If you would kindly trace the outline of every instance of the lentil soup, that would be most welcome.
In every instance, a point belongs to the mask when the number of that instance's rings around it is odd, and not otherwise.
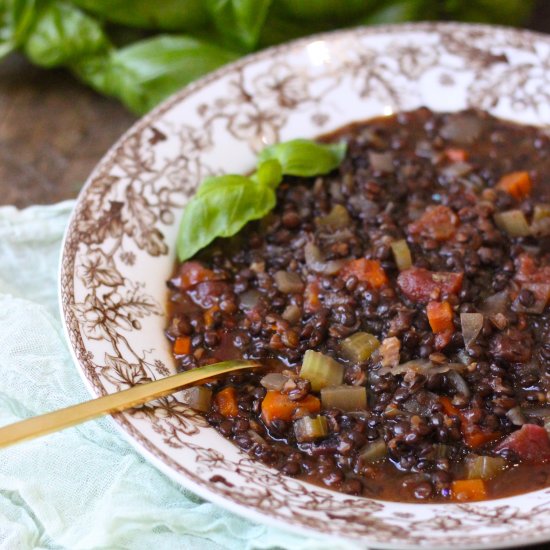
[[[422,109],[351,125],[322,140],[347,142],[347,155],[337,171],[315,178],[286,177],[278,189],[276,209],[262,220],[248,223],[234,238],[216,240],[194,258],[179,265],[168,284],[170,321],[165,333],[172,343],[178,369],[183,370],[226,359],[256,359],[266,365],[262,371],[236,375],[184,391],[190,406],[203,411],[210,425],[259,460],[285,473],[347,493],[400,501],[463,501],[502,497],[550,486],[550,236],[550,138],[545,131],[496,119],[484,112],[437,113]]]

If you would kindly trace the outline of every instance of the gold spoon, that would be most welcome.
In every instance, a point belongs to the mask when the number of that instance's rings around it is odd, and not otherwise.
[[[205,366],[160,379],[155,381],[137,385],[129,389],[107,395],[48,413],[34,417],[0,428],[0,449],[22,441],[38,437],[73,426],[106,414],[117,413],[171,393],[185,386],[213,377],[239,370],[259,367],[261,364],[251,361],[226,361]]]

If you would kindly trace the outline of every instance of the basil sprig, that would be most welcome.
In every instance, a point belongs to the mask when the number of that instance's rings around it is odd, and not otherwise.
[[[276,203],[276,190],[285,175],[308,177],[325,174],[339,166],[346,153],[346,143],[324,144],[302,139],[297,139],[267,147],[259,154],[257,169],[251,176],[235,175],[227,175],[208,178],[201,183],[195,195],[185,207],[179,229],[177,241],[177,253],[180,261],[187,260],[218,237],[229,237],[234,235],[249,221],[262,218],[274,208]]]

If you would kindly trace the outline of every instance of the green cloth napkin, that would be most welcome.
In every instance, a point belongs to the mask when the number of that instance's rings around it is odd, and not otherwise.
[[[0,451],[0,549],[164,549],[183,548],[187,550],[250,549],[338,549],[332,541],[304,538],[281,530],[252,523],[201,499],[170,480],[136,453],[115,428],[111,419],[102,419]],[[0,424],[7,424],[90,398],[71,359],[63,334],[57,303],[57,274],[61,241],[73,201],[46,207],[36,206],[21,210],[11,207],[0,207]]]

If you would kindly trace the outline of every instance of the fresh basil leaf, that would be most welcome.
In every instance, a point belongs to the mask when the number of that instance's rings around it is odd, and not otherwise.
[[[260,185],[248,178],[242,176],[239,180],[230,175],[231,181],[223,186],[218,178],[212,178],[200,194],[194,197],[185,207],[178,232],[177,249],[179,260],[183,261],[191,257],[218,237],[227,237],[235,235],[247,222],[264,217],[276,205],[276,195],[274,189],[264,185]]]
[[[52,67],[64,64],[70,64],[83,57],[99,55],[108,51],[111,46],[98,21],[87,15],[78,8],[62,2],[52,2],[43,9],[37,18],[32,31],[23,48],[29,59],[38,65],[46,67]]]
[[[275,159],[279,161],[282,167],[282,174],[289,175],[307,177],[325,174],[331,171],[340,165],[345,155],[347,146],[344,142],[333,144],[323,144],[308,140],[302,139],[296,139],[290,141],[279,143],[264,149],[259,156],[259,161],[263,162],[271,159]]]
[[[82,78],[103,93],[117,97],[137,113],[146,112],[165,98],[193,80],[238,57],[235,53],[187,36],[160,35],[154,38],[140,41],[116,51],[107,57],[85,58],[73,68]]]
[[[70,0],[75,4],[104,20],[122,25],[139,28],[170,31],[193,31],[205,25],[209,19],[204,0],[162,0],[154,2],[150,0]]]
[[[207,6],[213,20],[215,26],[219,34],[226,38],[229,45],[236,42],[248,50],[254,49],[258,42],[261,31],[266,19],[271,2],[271,0],[207,0]]]
[[[275,189],[281,182],[283,176],[282,167],[279,161],[275,159],[270,159],[260,163],[256,172],[250,177],[260,185],[264,185]]]
[[[208,177],[201,183],[196,192],[195,197],[203,196],[211,192],[223,192],[230,187],[236,186],[249,185],[253,184],[250,178],[240,175],[225,175],[221,176]]]

